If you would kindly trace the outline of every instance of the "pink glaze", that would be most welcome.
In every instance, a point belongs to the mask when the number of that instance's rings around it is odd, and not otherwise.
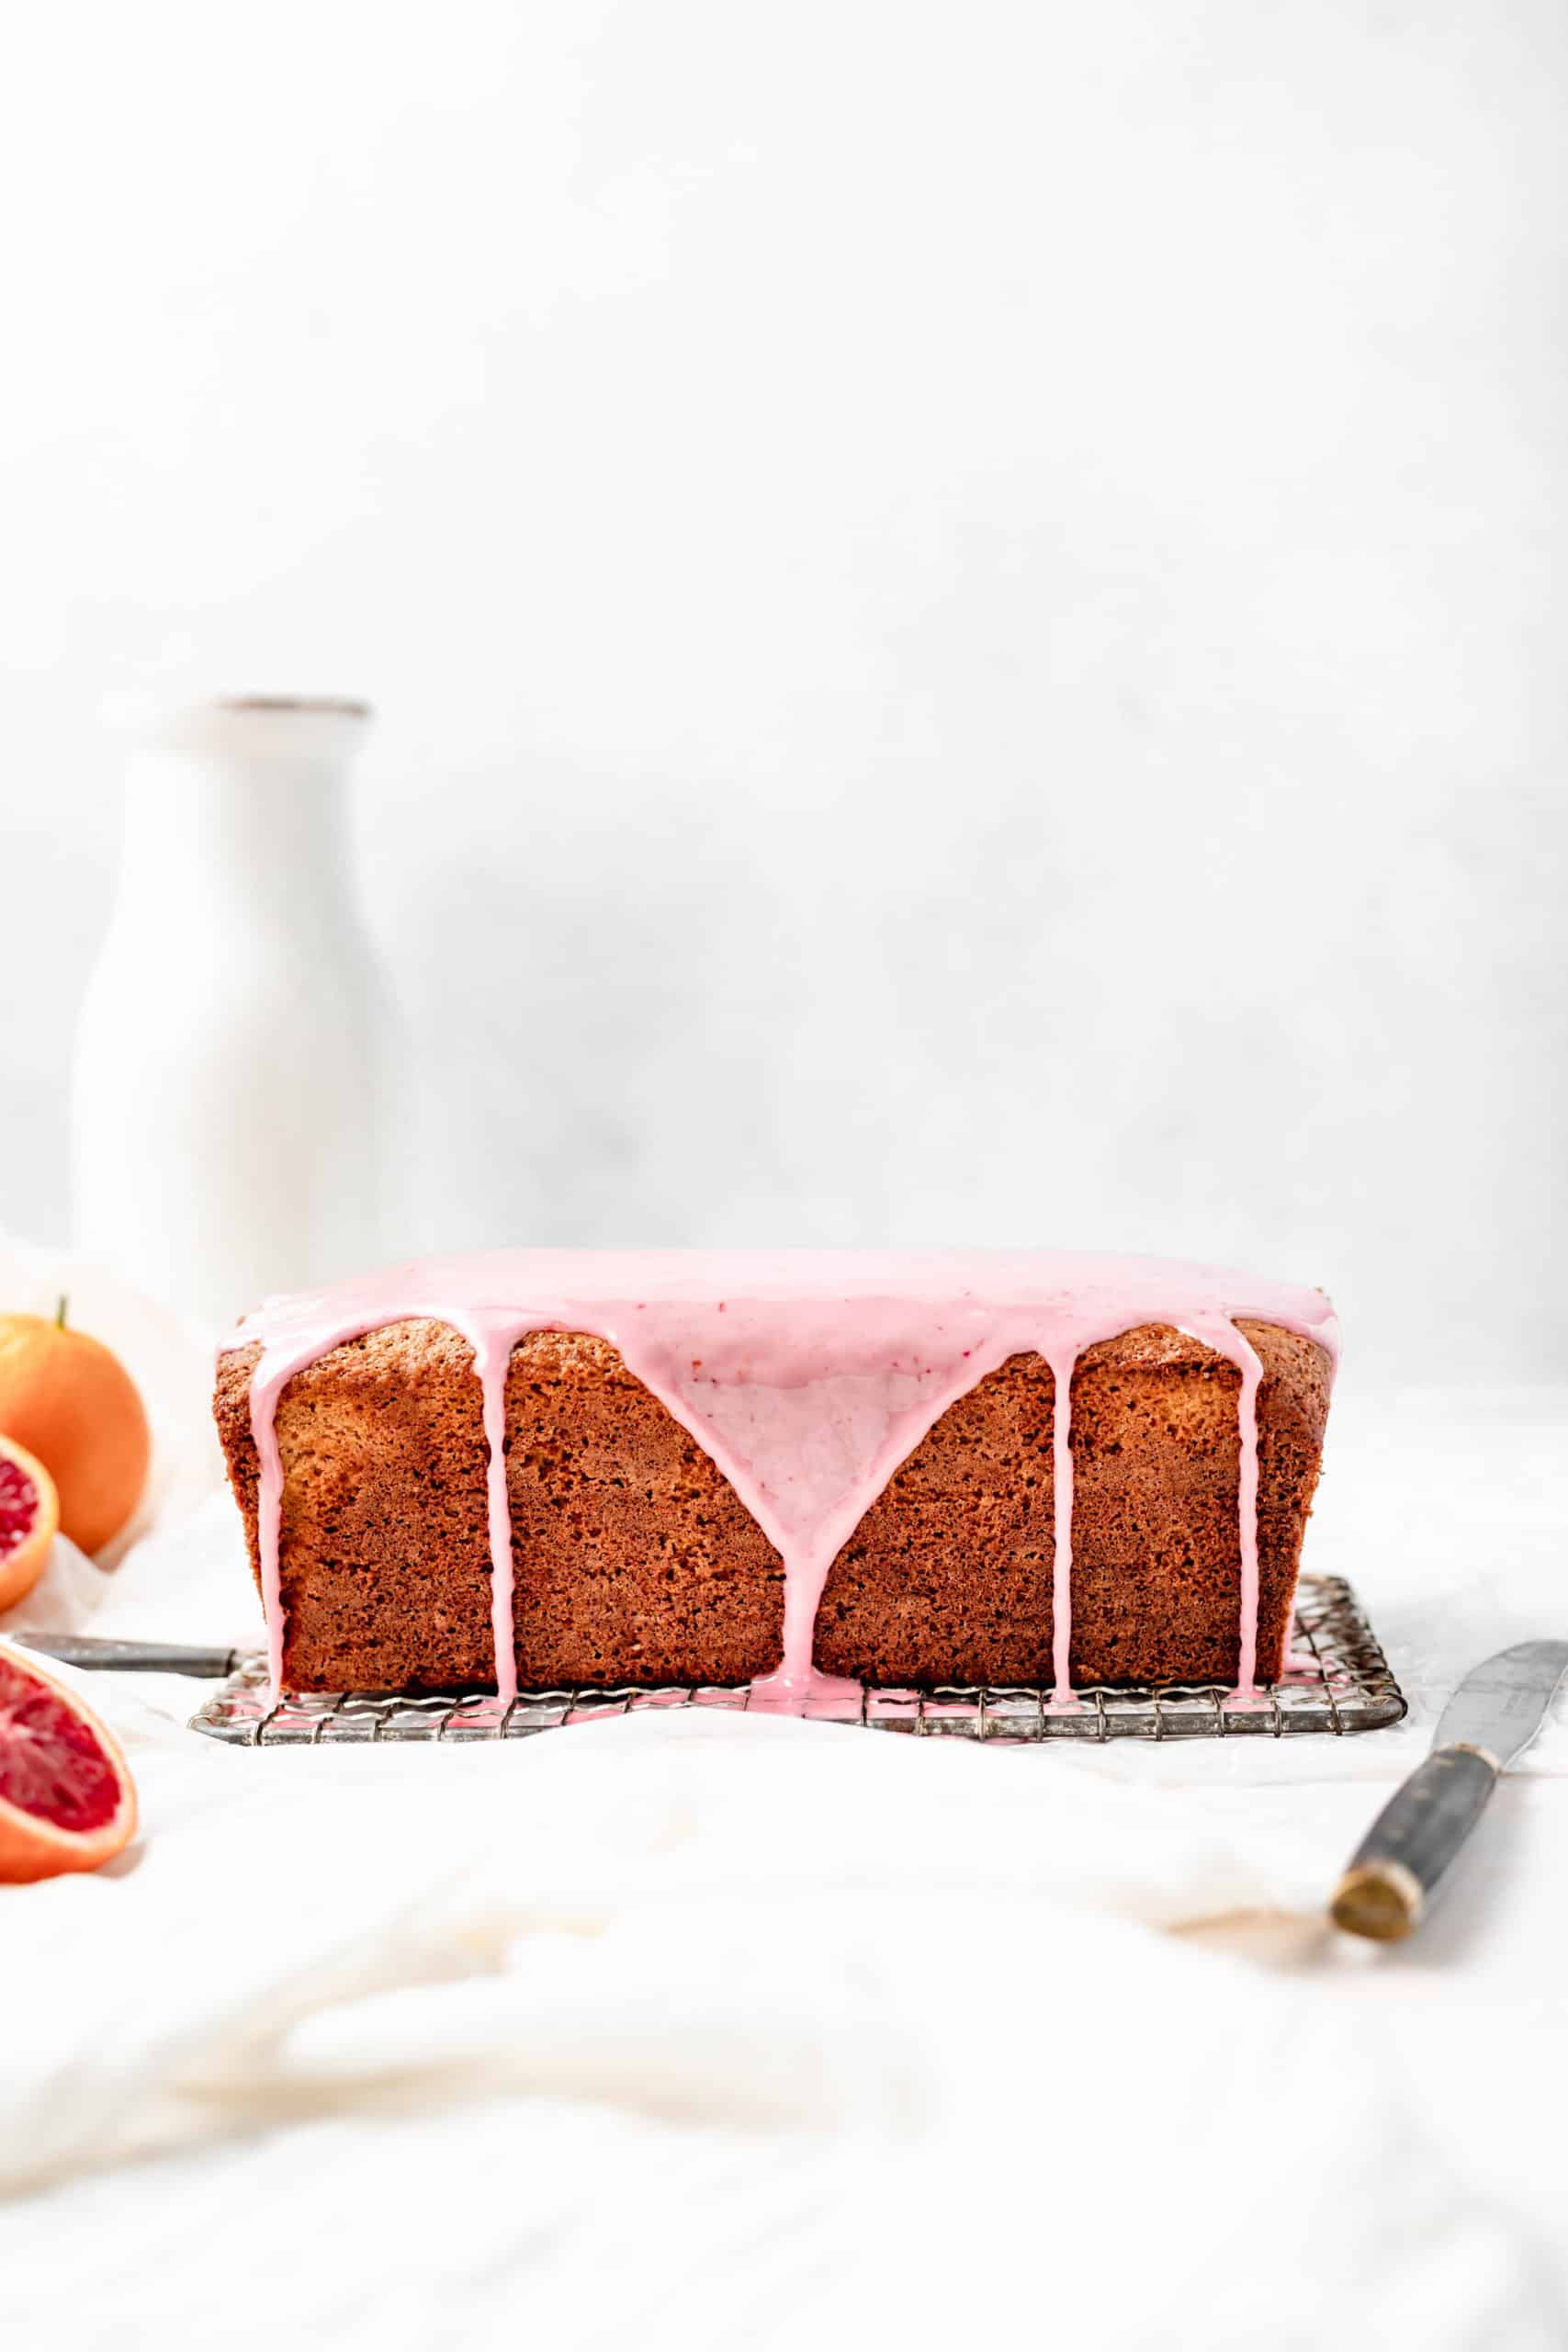
[[[516,1689],[512,1627],[513,1566],[503,1450],[505,1372],[517,1340],[539,1329],[584,1332],[604,1339],[709,1455],[784,1561],[784,1647],[779,1668],[753,1687],[751,1705],[787,1713],[841,1702],[852,1687],[817,1672],[811,1654],[817,1610],[832,1561],[901,1464],[950,1405],[1017,1352],[1037,1352],[1050,1364],[1055,1385],[1054,1669],[1058,1702],[1069,1697],[1072,1610],[1071,1379],[1083,1350],[1143,1324],[1171,1325],[1235,1363],[1240,1373],[1240,1690],[1250,1691],[1255,1673],[1258,1591],[1257,1398],[1261,1365],[1235,1319],[1269,1321],[1314,1340],[1337,1360],[1337,1325],[1323,1293],[1224,1271],[1154,1261],[1036,1253],[523,1251],[412,1263],[321,1293],[268,1300],[224,1344],[263,1346],[251,1385],[251,1418],[261,1467],[258,1538],[274,1693],[282,1688],[284,1631],[278,1555],[282,1477],[275,1429],[276,1400],[294,1374],[336,1345],[393,1322],[426,1317],[448,1323],[473,1345],[490,1453],[488,1497],[497,1691],[509,1702]]]
[[[1250,1696],[1254,1690],[1259,1579],[1257,1514],[1258,1479],[1257,1400],[1262,1374],[1261,1363],[1250,1343],[1237,1331],[1235,1359],[1242,1369],[1238,1412],[1241,1444],[1238,1486],[1238,1522],[1241,1561],[1241,1629],[1237,1687],[1239,1696]]]
[[[1065,1704],[1070,1694],[1070,1646],[1072,1624],[1072,1588],[1074,1470],[1071,1451],[1071,1383],[1078,1345],[1070,1340],[1040,1349],[1051,1369],[1054,1382],[1053,1432],[1054,1516],[1053,1590],[1053,1702]]]
[[[513,1615],[514,1575],[505,1453],[505,1388],[513,1341],[503,1341],[481,1320],[473,1330],[458,1325],[474,1348],[476,1371],[481,1385],[483,1424],[489,1453],[487,1466],[488,1531],[491,1558],[491,1611],[498,1698],[509,1706],[517,1694]]]

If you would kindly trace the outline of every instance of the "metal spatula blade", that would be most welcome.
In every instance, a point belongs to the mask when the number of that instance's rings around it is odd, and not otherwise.
[[[19,1633],[8,1637],[17,1645],[77,1668],[178,1674],[201,1679],[221,1679],[235,1672],[250,1653],[236,1648],[123,1640],[62,1634]]]

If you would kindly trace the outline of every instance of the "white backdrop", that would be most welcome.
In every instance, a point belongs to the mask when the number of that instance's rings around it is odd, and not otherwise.
[[[48,1237],[64,1231],[62,1072],[76,996],[111,888],[116,752],[99,713],[126,684],[364,692],[383,714],[359,783],[364,887],[403,1008],[411,1052],[395,1241],[1059,1241],[1247,1260],[1334,1289],[1363,1366],[1506,1377],[1566,1370],[1568,1102],[1565,329],[1567,24],[1554,0],[1472,6],[1031,5],[564,6],[274,6],[241,54],[231,12],[154,0],[36,11],[8,27],[0,118],[7,357],[0,374],[1,1223]]]

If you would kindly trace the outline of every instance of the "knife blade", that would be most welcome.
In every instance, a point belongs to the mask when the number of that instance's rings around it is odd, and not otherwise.
[[[1502,1773],[1514,1764],[1538,1733],[1568,1666],[1568,1641],[1535,1640],[1515,1645],[1486,1659],[1464,1678],[1442,1712],[1429,1755],[1394,1792],[1356,1851],[1331,1900],[1330,1916],[1340,1928],[1381,1941],[1398,1940],[1417,1926],[1450,1865],[1483,1811]]]
[[[17,1645],[62,1663],[85,1669],[173,1673],[202,1679],[224,1679],[236,1670],[248,1654],[236,1648],[131,1641],[85,1635],[23,1632],[9,1637]]]

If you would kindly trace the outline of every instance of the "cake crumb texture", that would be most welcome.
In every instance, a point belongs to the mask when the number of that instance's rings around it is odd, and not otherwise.
[[[1240,1650],[1239,1370],[1225,1358],[1170,1328],[1149,1326],[1086,1349],[1074,1372],[1070,1438],[1073,1463],[1071,1678],[1074,1684],[1235,1680]],[[823,1670],[891,1686],[1051,1684],[1053,1637],[1055,1382],[1043,1358],[1016,1355],[949,1408],[869,1510],[830,1570],[818,1616],[817,1658]],[[1314,1342],[1265,1323],[1240,1322],[1264,1366],[1258,1398],[1258,1676],[1270,1680],[1280,1671],[1304,1527],[1315,1485],[1329,1392],[1329,1360]]]
[[[541,1330],[514,1348],[505,1387],[518,1681],[522,1689],[742,1683],[778,1666],[783,1645],[784,1564],[716,1465],[602,1339]],[[493,1684],[485,1438],[471,1347],[446,1323],[400,1321],[334,1347],[290,1378],[277,1404],[276,1431],[284,1475],[280,1554],[287,1684],[298,1690],[433,1689]],[[818,1616],[816,1661],[824,1670],[897,1686],[1049,1682],[1052,1650],[1054,1380],[1042,1357],[1019,1354],[952,1405],[870,1509],[831,1568]],[[1166,1326],[1145,1326],[1085,1351],[1072,1382],[1073,1542],[1073,1681],[1234,1680],[1239,1657],[1238,1371],[1224,1357]],[[1314,1342],[1264,1322],[1241,1321],[1265,1368],[1259,1396],[1259,1676],[1279,1672],[1326,1415],[1330,1364]],[[215,1412],[257,1580],[257,1460],[249,1418],[249,1384],[261,1351],[252,1344],[220,1358]]]
[[[521,1688],[743,1682],[777,1665],[783,1638],[784,1565],[707,1455],[600,1339],[547,1331],[525,1336],[513,1351],[506,1382],[508,1489],[513,1525],[515,1643]],[[295,1690],[434,1689],[494,1682],[485,1440],[471,1347],[446,1324],[421,1320],[393,1324],[333,1349],[293,1376],[279,1397],[276,1425],[284,1477],[279,1562],[286,1624],[285,1679]],[[257,1460],[249,1418],[249,1381],[260,1351],[248,1346],[220,1358],[215,1411],[258,1586]]]

